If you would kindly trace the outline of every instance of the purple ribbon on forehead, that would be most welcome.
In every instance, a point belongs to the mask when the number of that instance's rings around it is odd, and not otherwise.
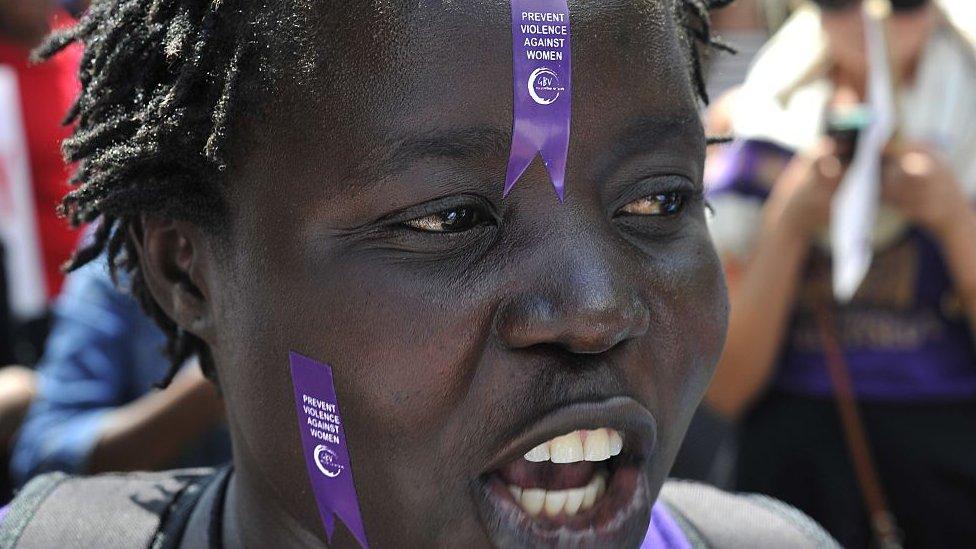
[[[329,542],[334,534],[336,515],[343,522],[364,549],[368,546],[352,472],[344,427],[339,408],[331,368],[328,364],[321,363],[291,351],[290,356],[291,370],[298,420],[309,477]]]
[[[572,85],[569,8],[566,0],[511,0],[513,42],[514,112],[512,144],[506,178],[505,195],[509,193],[537,155],[541,154],[560,201],[564,199],[566,166],[569,146],[572,105]]]

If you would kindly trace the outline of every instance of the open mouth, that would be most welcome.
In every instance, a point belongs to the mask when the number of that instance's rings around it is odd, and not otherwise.
[[[644,464],[648,446],[648,434],[609,426],[572,430],[519,449],[517,455],[482,476],[483,494],[482,503],[487,527],[495,545],[500,547],[585,546],[637,546],[646,529],[650,508]]]
[[[512,496],[513,501],[526,513],[534,518],[543,517],[556,522],[565,522],[581,513],[586,513],[602,502],[607,493],[608,483],[619,464],[617,458],[623,449],[623,438],[617,430],[606,428],[594,430],[579,430],[554,438],[535,447],[519,459],[499,470],[498,474]]]

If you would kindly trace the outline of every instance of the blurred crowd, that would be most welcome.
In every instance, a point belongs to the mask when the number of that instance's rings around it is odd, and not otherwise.
[[[707,416],[689,435],[687,451],[703,440],[721,440],[706,474],[736,490],[761,492],[791,503],[819,522],[847,548],[900,543],[910,547],[962,547],[973,543],[976,510],[976,356],[973,340],[976,312],[976,230],[972,205],[976,192],[976,13],[974,2],[922,0],[821,0],[793,5],[789,18],[767,18],[769,3],[740,3],[726,14],[749,62],[715,62],[714,101],[705,118],[712,135],[731,135],[732,142],[712,147],[706,165],[712,236],[726,269],[731,305],[729,338],[700,415]],[[838,212],[857,197],[847,191],[869,178],[872,161],[877,191],[861,215],[874,217],[863,242],[872,260],[853,296],[837,296],[837,247],[857,229],[841,222]],[[884,119],[890,119],[890,136],[872,137]],[[764,30],[769,37],[757,52],[754,45]]]
[[[59,144],[71,132],[61,124],[78,91],[77,70],[81,52],[73,47],[45,63],[33,63],[30,54],[50,31],[70,26],[86,7],[84,2],[45,0],[0,0],[0,253],[4,267],[0,272],[0,364],[10,364],[0,370],[0,446],[4,458],[0,500],[9,500],[13,490],[41,472],[60,471],[77,474],[223,464],[231,457],[218,394],[195,362],[184,365],[165,391],[156,390],[156,384],[164,379],[171,365],[162,352],[166,338],[127,292],[124,276],[114,281],[107,262],[94,262],[66,276],[61,269],[86,233],[71,228],[56,211],[67,188],[72,167],[63,162]]]
[[[846,547],[867,547],[885,540],[911,547],[954,547],[976,537],[976,244],[976,3],[969,0],[740,0],[713,15],[714,29],[738,55],[712,54],[707,68],[710,105],[702,116],[709,135],[727,138],[709,148],[705,187],[712,211],[711,230],[727,274],[732,308],[728,341],[705,402],[694,421],[673,473],[735,490],[766,493],[794,505],[825,526]],[[70,48],[44,65],[30,63],[30,52],[50,30],[69,25],[85,8],[84,2],[0,0],[0,264],[0,365],[0,419],[0,451],[4,459],[0,500],[38,473],[58,470],[79,474],[224,463],[230,452],[219,396],[194,360],[184,365],[166,390],[156,390],[171,365],[160,351],[166,340],[103,260],[66,275],[60,269],[86,234],[72,229],[55,213],[73,168],[62,161],[58,144],[70,134],[60,123],[78,89],[75,75],[81,52]],[[869,154],[880,156],[880,201],[870,240],[872,263],[852,299],[835,298],[830,227],[834,199],[855,167]],[[879,17],[885,45],[884,69],[893,99],[893,136],[874,152],[865,136],[878,118],[876,67],[879,57],[870,53],[866,18]]]

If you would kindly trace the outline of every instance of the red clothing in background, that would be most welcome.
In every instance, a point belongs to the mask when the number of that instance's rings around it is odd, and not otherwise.
[[[40,236],[48,296],[52,298],[57,295],[62,283],[61,265],[70,257],[78,241],[78,233],[69,226],[68,222],[57,215],[56,209],[69,188],[67,183],[71,168],[64,163],[60,149],[61,141],[70,134],[70,129],[62,126],[63,117],[79,92],[77,72],[81,54],[80,47],[72,46],[48,62],[37,64],[29,63],[29,49],[0,39],[0,64],[13,68],[17,75],[23,121],[30,161],[31,176],[36,202],[36,212]],[[62,28],[73,23],[66,14],[56,18],[55,28]]]

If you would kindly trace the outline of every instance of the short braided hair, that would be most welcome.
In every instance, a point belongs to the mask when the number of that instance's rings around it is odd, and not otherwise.
[[[206,343],[180,328],[157,304],[145,284],[132,231],[138,227],[141,214],[151,213],[190,221],[217,232],[226,225],[226,212],[221,190],[223,166],[222,155],[233,119],[254,96],[248,90],[266,89],[267,83],[248,82],[242,76],[268,78],[268,52],[259,53],[260,45],[272,32],[253,23],[259,12],[283,9],[269,8],[266,0],[96,0],[75,26],[52,36],[36,53],[39,58],[48,58],[76,41],[85,47],[79,74],[82,90],[65,119],[76,126],[73,135],[62,144],[67,161],[79,163],[71,182],[75,187],[64,199],[60,210],[74,226],[98,222],[92,239],[78,250],[65,268],[72,271],[106,253],[114,276],[120,268],[129,276],[132,293],[167,336],[167,353],[173,364],[160,385],[168,384],[186,359],[197,354],[207,375],[215,374]],[[708,102],[701,62],[706,50],[728,48],[712,38],[708,10],[729,4],[731,0],[674,0],[690,52],[690,73],[695,89],[704,102]],[[273,19],[280,23],[280,12]]]

